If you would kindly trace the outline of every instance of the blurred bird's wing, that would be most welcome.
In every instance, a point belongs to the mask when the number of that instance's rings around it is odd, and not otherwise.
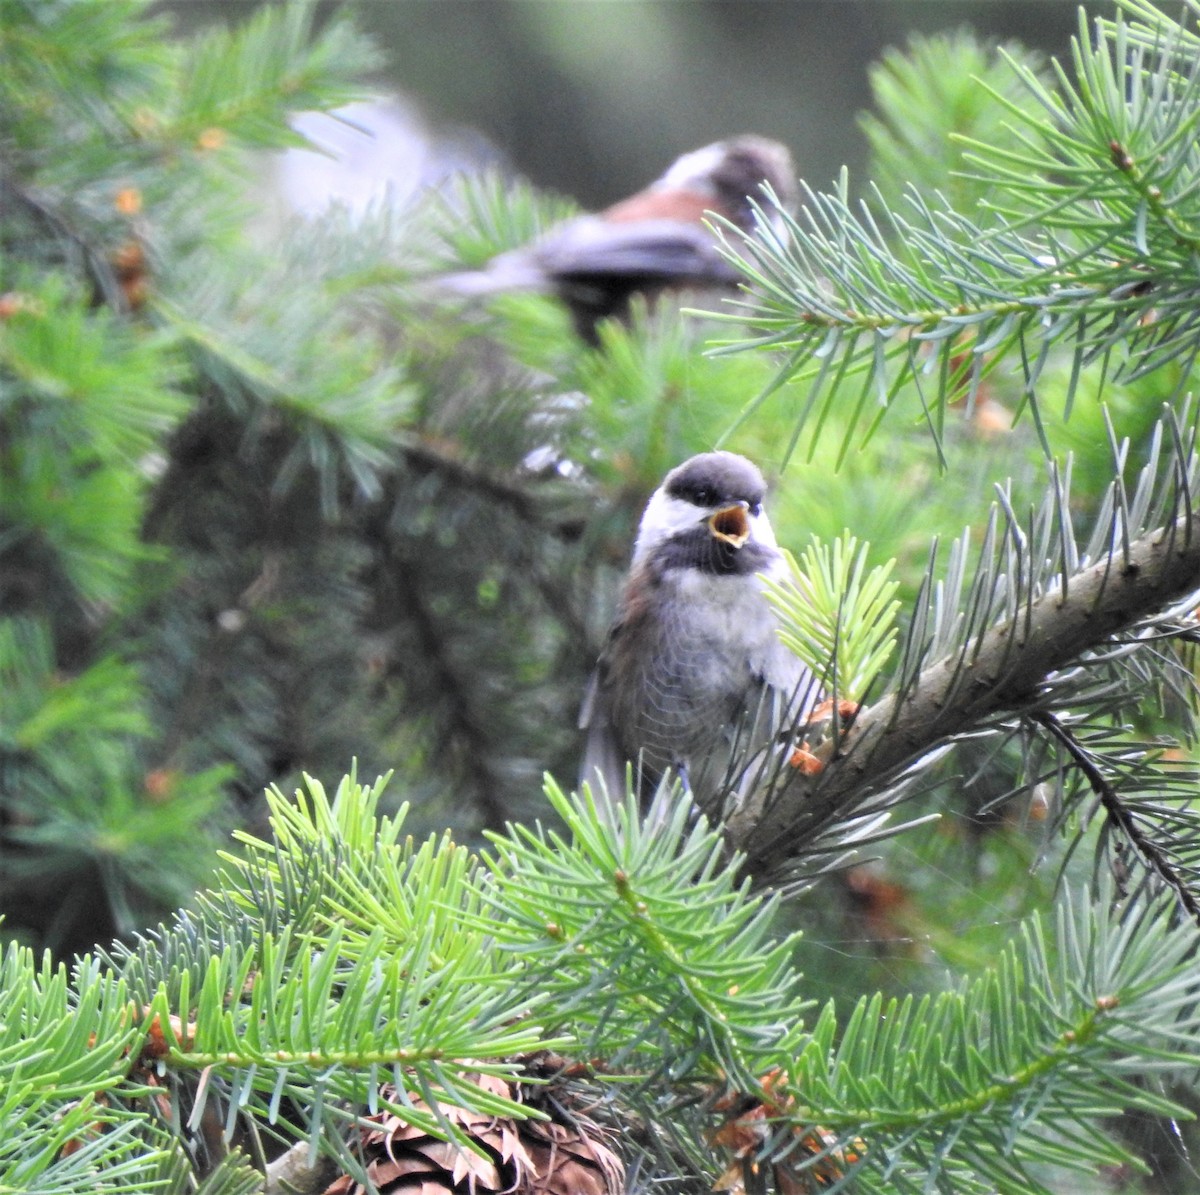
[[[569,221],[530,248],[530,253],[546,276],[565,281],[611,277],[634,278],[650,283],[710,283],[735,284],[742,276],[718,251],[713,234],[703,225],[666,218],[615,223],[592,215]]]
[[[597,667],[589,680],[584,696],[579,719],[579,727],[587,731],[583,760],[580,771],[580,784],[588,783],[598,807],[612,811],[625,800],[627,763],[623,757],[613,732],[605,695],[602,690],[602,667]]]

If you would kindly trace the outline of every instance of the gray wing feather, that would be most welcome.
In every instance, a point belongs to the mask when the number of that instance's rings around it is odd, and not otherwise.
[[[580,784],[588,783],[598,807],[612,814],[617,806],[625,800],[627,767],[612,730],[602,686],[601,670],[597,668],[593,673],[586,687],[578,725],[588,731],[580,773]]]
[[[741,276],[717,251],[712,234],[702,226],[676,220],[662,219],[614,223],[587,216],[571,222],[532,248],[538,262],[548,274],[563,278],[631,275],[666,281],[736,282]]]

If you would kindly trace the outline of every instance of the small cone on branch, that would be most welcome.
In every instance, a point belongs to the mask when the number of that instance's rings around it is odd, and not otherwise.
[[[552,1120],[502,1118],[441,1103],[437,1112],[470,1139],[480,1152],[433,1137],[387,1110],[365,1118],[359,1144],[366,1171],[378,1195],[618,1195],[624,1190],[624,1165],[605,1142],[612,1134],[580,1112],[570,1111],[572,1095],[567,1084],[525,1085],[491,1075],[473,1074],[465,1078],[489,1092],[550,1114]],[[323,1195],[367,1195],[368,1188],[344,1174],[328,1186]],[[563,1059],[541,1054],[527,1065],[531,1073],[551,1075],[562,1069]],[[410,1093],[411,1104],[420,1111],[431,1111],[425,1101]],[[384,1087],[384,1098],[395,1098],[395,1091]]]

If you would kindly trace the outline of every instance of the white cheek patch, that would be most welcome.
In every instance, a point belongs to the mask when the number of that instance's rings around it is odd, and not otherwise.
[[[678,534],[693,529],[704,517],[703,512],[690,502],[670,496],[661,487],[651,498],[642,519],[634,549],[633,558],[635,564],[658,545]]]
[[[725,152],[721,144],[713,144],[685,154],[674,163],[655,185],[655,189],[698,189],[711,190],[711,174],[724,160]]]

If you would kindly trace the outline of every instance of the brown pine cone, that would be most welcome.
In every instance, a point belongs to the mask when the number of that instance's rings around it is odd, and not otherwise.
[[[360,1144],[368,1175],[380,1195],[617,1195],[624,1190],[624,1165],[605,1142],[612,1134],[580,1112],[569,1111],[572,1096],[566,1084],[551,1082],[549,1086],[525,1085],[490,1075],[472,1074],[465,1078],[491,1093],[547,1112],[552,1120],[516,1119],[466,1111],[449,1104],[439,1105],[439,1114],[469,1137],[482,1153],[431,1136],[386,1110],[365,1119],[370,1126],[361,1130]],[[344,1174],[327,1187],[323,1195],[366,1195],[366,1187]],[[530,1073],[546,1073],[547,1054],[528,1062]],[[409,1098],[418,1110],[429,1111],[428,1104],[411,1092]],[[394,1090],[383,1087],[384,1098],[394,1098]]]

